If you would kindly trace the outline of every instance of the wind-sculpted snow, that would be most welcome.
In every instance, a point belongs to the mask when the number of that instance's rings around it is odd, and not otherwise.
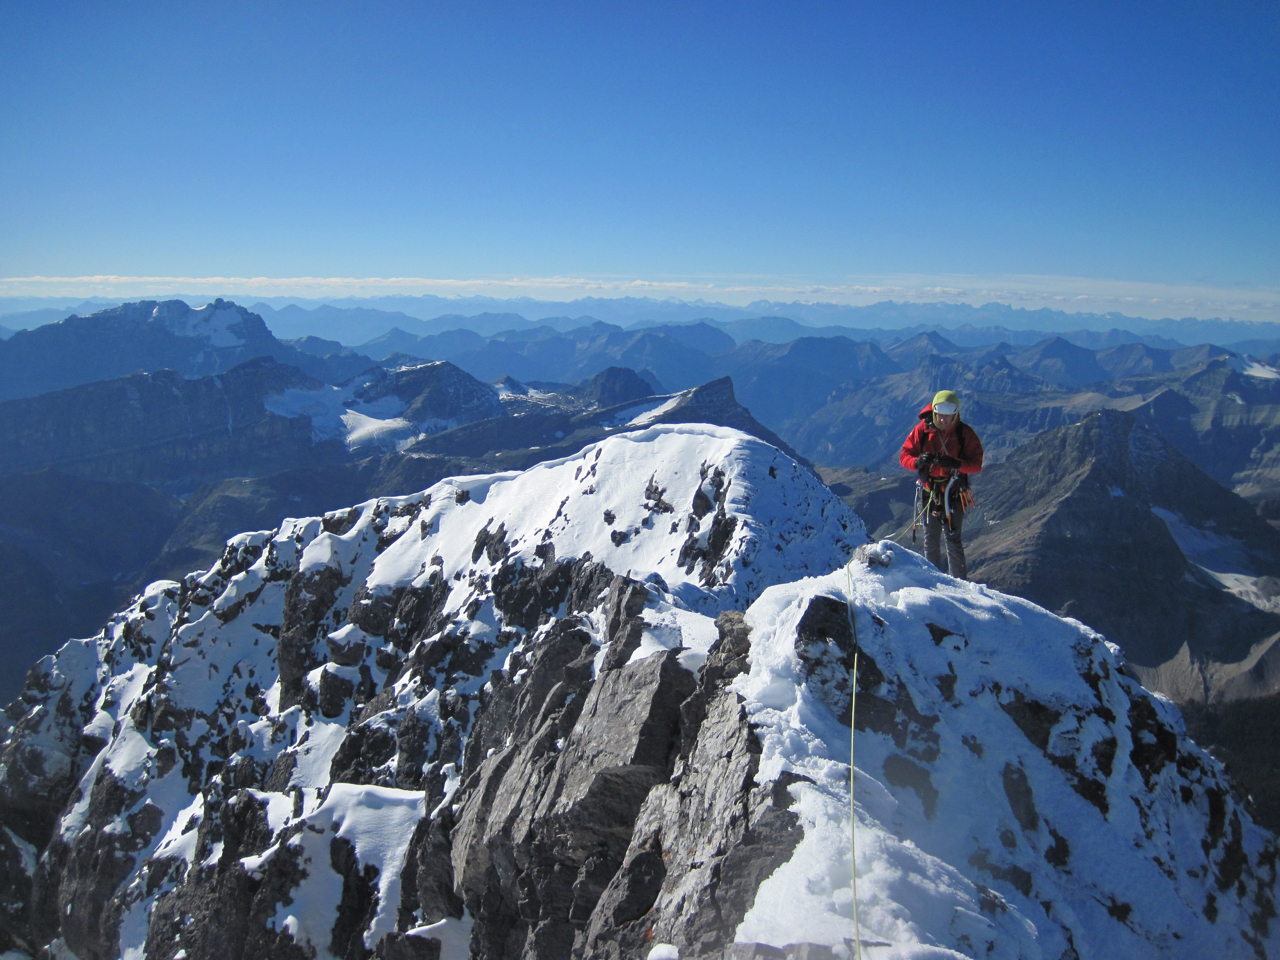
[[[1274,848],[1233,795],[1218,766],[1184,737],[1175,711],[1125,677],[1101,637],[1026,603],[944,577],[903,549],[866,546],[863,526],[812,474],[769,445],[728,428],[669,424],[618,435],[524,472],[447,479],[429,489],[234,538],[213,570],[153,586],[93,640],[73,641],[33,670],[0,761],[0,867],[5,877],[0,949],[88,958],[295,958],[846,957],[853,937],[848,752],[854,639],[846,603],[851,582],[858,641],[856,853],[865,957],[1027,957],[1260,956],[1274,950]]]

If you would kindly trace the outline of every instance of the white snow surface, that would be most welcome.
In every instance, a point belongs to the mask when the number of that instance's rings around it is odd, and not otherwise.
[[[402,449],[420,436],[433,434],[458,427],[461,421],[431,417],[415,422],[402,417],[410,403],[391,392],[383,392],[388,385],[379,382],[380,374],[368,372],[339,385],[325,385],[315,389],[291,388],[264,400],[266,409],[281,416],[292,418],[307,416],[312,421],[313,438],[317,441],[339,438],[352,450],[374,447]],[[427,363],[398,368],[397,373],[436,365]]]
[[[264,400],[266,409],[281,416],[294,418],[305,415],[311,419],[314,439],[318,441],[336,438],[342,438],[349,449],[354,450],[369,446],[398,446],[411,439],[419,432],[414,425],[399,416],[409,404],[392,393],[368,403],[358,398],[359,392],[368,385],[369,377],[358,377],[342,385],[327,385],[311,390],[291,388]]]
[[[1240,372],[1248,376],[1264,379],[1280,379],[1280,371],[1269,365],[1263,364],[1250,358],[1245,358],[1239,367]]]
[[[736,939],[778,944],[806,941],[841,946],[852,934],[851,844],[856,844],[860,928],[866,957],[1055,957],[1077,954],[1094,958],[1252,956],[1245,909],[1231,921],[1205,918],[1219,888],[1201,879],[1225,868],[1226,855],[1202,846],[1212,814],[1207,788],[1220,788],[1220,771],[1213,759],[1183,738],[1176,763],[1162,762],[1150,777],[1129,759],[1152,742],[1151,734],[1107,719],[1151,711],[1176,732],[1184,730],[1175,707],[1121,675],[1109,645],[1082,624],[986,588],[950,579],[907,549],[885,541],[873,551],[890,565],[853,563],[849,570],[771,588],[747,612],[752,648],[750,671],[735,682],[762,743],[761,782],[787,769],[808,779],[790,787],[806,834],[791,859],[763,883]],[[837,722],[796,655],[796,627],[813,597],[853,600],[862,664],[899,679],[898,702],[906,695],[925,722],[912,731],[859,729],[856,742],[855,833],[850,841],[849,730]],[[1047,742],[1042,750],[1014,719],[1028,701],[1048,707]],[[1241,845],[1256,854],[1275,850],[1271,836],[1250,823],[1240,828]],[[1027,785],[1035,814],[1012,810],[1019,781]],[[1187,790],[1178,767],[1195,770]],[[1098,760],[1114,750],[1113,765]]]
[[[382,935],[395,930],[396,912],[400,902],[400,874],[414,829],[425,814],[423,793],[382,787],[333,783],[324,802],[304,819],[305,826],[288,844],[300,853],[298,862],[308,875],[293,894],[293,904],[281,904],[276,914],[277,929],[290,929],[299,940],[313,944],[328,943],[342,893],[343,879],[328,868],[334,836],[352,844],[359,866],[372,865],[377,873],[378,910],[364,937],[371,950]]]
[[[245,318],[234,305],[217,306],[211,302],[202,307],[176,311],[167,302],[158,304],[151,315],[175,335],[204,339],[213,347],[235,347],[245,344],[244,338],[231,330],[232,326],[243,323]]]
[[[123,883],[120,956],[141,960],[152,908],[176,881],[148,884],[146,864],[172,860],[189,869],[218,862],[224,845],[197,843],[210,787],[193,793],[184,764],[171,761],[180,744],[227,743],[233,760],[270,766],[291,753],[288,786],[246,794],[264,807],[274,843],[241,865],[265,873],[284,854],[302,856],[308,874],[274,919],[314,956],[326,960],[343,878],[331,868],[333,837],[350,842],[360,867],[374,867],[379,906],[363,937],[368,948],[395,925],[405,848],[425,810],[421,791],[332,782],[332,763],[356,717],[281,707],[276,647],[290,577],[329,576],[336,587],[316,644],[373,648],[379,641],[343,618],[355,605],[442,580],[452,585],[442,614],[464,630],[465,646],[494,648],[488,663],[450,689],[424,689],[406,673],[394,682],[377,666],[369,674],[388,706],[367,724],[410,715],[438,739],[444,699],[470,695],[543,633],[506,624],[481,584],[503,564],[540,565],[550,544],[557,559],[591,557],[650,586],[639,658],[678,647],[685,666],[696,671],[718,636],[713,618],[726,608],[745,610],[751,645],[749,669],[733,683],[761,746],[757,783],[794,773],[789,791],[803,836],[791,857],[765,879],[735,935],[740,942],[825,944],[850,956],[855,865],[865,958],[1056,958],[1254,957],[1251,929],[1263,951],[1280,952],[1280,930],[1265,918],[1271,895],[1250,872],[1232,879],[1232,863],[1275,863],[1275,844],[1234,801],[1220,766],[1186,738],[1176,709],[1120,674],[1117,655],[1090,629],[1023,601],[950,578],[887,540],[845,567],[865,528],[810,472],[763,442],[729,428],[667,424],[611,437],[568,457],[516,473],[450,478],[419,494],[365,502],[351,515],[287,520],[278,530],[238,535],[212,570],[154,584],[96,638],[72,641],[37,667],[54,693],[84,708],[25,720],[26,745],[52,773],[79,778],[81,798],[64,812],[58,831],[69,842],[87,831],[90,791],[107,774],[141,798],[102,832],[124,831],[142,806],[156,807],[158,828]],[[809,668],[797,650],[797,626],[816,597],[853,607],[860,655],[855,789],[850,797],[850,730],[838,718],[850,675],[827,642]],[[444,956],[464,956],[470,917],[411,929],[442,942]],[[361,671],[332,664],[313,670],[306,683],[318,691],[327,674],[358,679]],[[106,744],[84,770],[72,756],[84,737]],[[444,808],[470,772],[449,764]],[[677,957],[673,944],[654,944],[650,957]],[[587,614],[583,629],[598,636],[602,627]],[[201,763],[225,762],[197,745]]]
[[[473,554],[481,531],[505,530],[510,558],[533,564],[539,544],[553,540],[557,556],[579,557],[588,554],[616,571],[641,580],[655,576],[687,610],[717,610],[727,606],[744,607],[767,586],[796,576],[829,571],[866,538],[864,525],[813,475],[767,443],[730,428],[698,424],[659,425],[608,438],[564,459],[545,462],[524,471],[446,479],[426,492],[431,501],[400,538],[375,560],[367,581],[370,591],[388,593],[397,587],[426,584],[436,566],[446,578],[473,568],[481,571],[497,565]],[[707,570],[690,570],[679,561],[690,532],[684,519],[699,490],[709,508],[716,498],[715,469],[723,471],[725,527],[732,527],[723,555]],[[325,534],[314,540],[303,555],[303,569],[329,565],[346,572],[342,539]],[[696,533],[699,546],[706,546],[713,530],[713,512],[705,515]],[[652,488],[665,503],[679,507],[668,513],[648,495]]]

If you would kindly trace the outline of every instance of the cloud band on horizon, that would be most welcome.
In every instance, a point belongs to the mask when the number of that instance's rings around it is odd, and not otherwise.
[[[876,277],[855,277],[844,283],[808,283],[788,278],[745,277],[657,280],[626,278],[522,277],[463,279],[408,277],[329,277],[139,276],[97,275],[70,277],[0,277],[0,296],[97,296],[130,297],[186,292],[308,297],[434,294],[445,297],[489,296],[497,298],[566,299],[593,297],[643,296],[716,301],[741,307],[761,300],[862,305],[888,300],[911,302],[1005,303],[1032,309],[1044,307],[1072,312],[1118,312],[1157,319],[1169,316],[1220,316],[1271,322],[1280,321],[1280,290],[1252,289],[1055,276],[1018,276],[920,275],[906,274]]]

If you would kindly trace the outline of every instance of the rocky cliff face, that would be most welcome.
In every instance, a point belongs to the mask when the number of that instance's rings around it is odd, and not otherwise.
[[[221,375],[190,380],[171,370],[135,374],[115,380],[88,384],[34,398],[0,402],[0,473],[20,473],[52,468],[76,475],[116,481],[141,481],[186,492],[210,480],[236,474],[261,474],[316,460],[309,421],[277,415],[264,408],[266,398],[291,389],[323,387],[297,369],[263,356]]]
[[[1176,711],[1123,676],[1117,655],[1085,628],[1008,597],[944,578],[902,549],[866,546],[847,572],[840,567],[864,538],[862,526],[809,472],[772,447],[729,428],[665,425],[621,434],[525,472],[446,479],[430,489],[235,538],[212,570],[152,586],[93,640],[73,641],[33,670],[0,757],[0,857],[5,879],[0,925],[10,949],[84,958],[340,957],[344,958],[847,957],[853,935],[850,884],[856,862],[863,941],[907,955],[1021,957],[1263,956],[1279,947],[1272,896],[1276,847],[1251,821],[1216,764],[1184,736]],[[849,794],[850,731],[856,731],[857,789]],[[857,823],[856,858],[847,844],[851,812]],[[850,709],[856,651],[857,707]]]

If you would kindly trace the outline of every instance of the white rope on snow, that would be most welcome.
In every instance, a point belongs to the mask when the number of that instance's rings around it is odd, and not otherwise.
[[[855,769],[857,668],[860,647],[853,608],[853,595],[852,564],[855,559],[851,557],[846,569],[848,587],[847,592],[846,608],[854,641],[854,653],[851,682],[850,739],[850,825],[852,889],[853,899],[854,941],[857,960],[861,960],[861,941],[858,909],[856,847],[856,818],[854,806]]]

